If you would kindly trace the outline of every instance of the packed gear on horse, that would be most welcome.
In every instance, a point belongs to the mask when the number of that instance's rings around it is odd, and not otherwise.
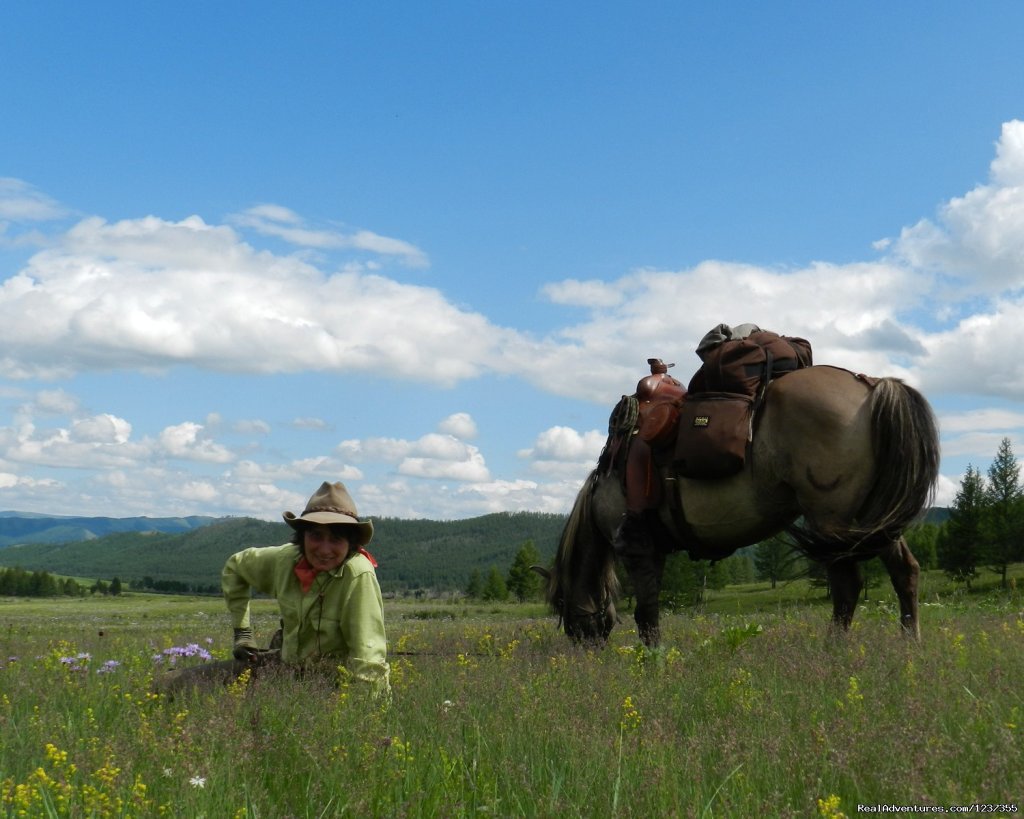
[[[605,471],[617,471],[622,476],[627,510],[613,541],[616,551],[622,558],[634,552],[670,551],[679,547],[660,521],[658,510],[664,497],[663,485],[666,478],[718,479],[734,475],[743,468],[754,433],[757,411],[772,380],[787,373],[812,364],[812,348],[806,340],[762,330],[754,323],[734,327],[720,323],[703,337],[696,351],[703,362],[686,387],[666,372],[670,366],[655,358],[647,359],[652,373],[639,381],[634,395],[622,397],[609,421],[609,439],[600,462]]]
[[[697,479],[715,479],[733,475],[742,469],[753,437],[757,414],[768,386],[775,379],[813,363],[810,343],[800,338],[785,336],[748,324],[733,328],[722,323],[706,334],[696,349],[703,363],[691,379],[675,436],[674,473],[678,476]]]

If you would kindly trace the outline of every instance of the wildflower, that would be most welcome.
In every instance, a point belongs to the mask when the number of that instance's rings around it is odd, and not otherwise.
[[[507,646],[499,651],[499,656],[503,659],[511,659],[520,642],[519,640],[515,639],[507,644]]]
[[[864,700],[864,695],[860,692],[858,680],[854,675],[849,678],[849,685],[846,697],[847,701],[852,705],[856,705],[860,703]]]
[[[81,672],[87,670],[86,666],[91,658],[90,654],[83,652],[73,656],[63,656],[59,658],[60,664],[72,672]]]
[[[411,742],[403,742],[399,737],[395,736],[396,737],[386,738],[389,757],[397,762],[399,765],[406,764],[414,760]]]
[[[162,771],[162,775],[166,778],[171,778],[173,775],[173,771],[170,767],[165,767]]]
[[[445,699],[442,704],[442,712],[446,713],[455,705],[451,700]]]
[[[45,751],[47,758],[54,766],[59,768],[67,763],[68,757],[67,752],[59,749],[51,743],[47,743],[45,746]]]
[[[753,675],[745,669],[737,668],[734,672],[730,681],[728,689],[730,695],[743,710],[750,711],[759,697],[758,691],[752,686]]]
[[[250,668],[246,668],[236,679],[227,685],[227,691],[230,696],[237,698],[244,695],[251,680],[252,672]]]
[[[192,776],[189,781],[189,784],[194,787],[201,789],[205,787],[206,781],[205,777],[196,776]]]
[[[202,660],[208,660],[212,659],[211,653],[196,643],[191,643],[184,646],[173,646],[165,649],[160,653],[152,656],[153,661],[159,663],[166,659],[173,665],[180,658],[188,658],[197,657]]]
[[[642,718],[633,701],[631,696],[627,695],[624,700],[622,706],[622,718],[620,722],[620,728],[624,731],[637,729],[642,721]]]
[[[819,813],[825,819],[846,819],[846,815],[839,810],[840,802],[840,797],[834,794],[831,794],[824,799],[819,798],[817,802]]]
[[[103,674],[112,672],[122,664],[118,660],[107,660],[97,671],[97,673]]]

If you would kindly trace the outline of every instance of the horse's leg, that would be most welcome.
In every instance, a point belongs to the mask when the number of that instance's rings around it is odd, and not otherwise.
[[[641,642],[650,647],[656,646],[660,643],[659,608],[659,597],[666,556],[653,550],[630,549],[620,553],[620,557],[633,583],[636,601],[634,617]]]
[[[850,628],[863,584],[862,574],[858,563],[849,559],[841,559],[829,563],[827,569],[830,589],[833,605],[833,614],[832,621],[834,629],[845,631]]]
[[[905,634],[915,640],[920,640],[920,631],[918,613],[918,583],[920,571],[919,563],[912,554],[904,538],[901,537],[879,555],[888,572],[900,606],[900,622]]]

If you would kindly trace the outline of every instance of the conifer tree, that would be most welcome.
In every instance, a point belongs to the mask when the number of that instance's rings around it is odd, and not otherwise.
[[[754,563],[759,579],[771,581],[771,589],[775,589],[778,581],[788,579],[793,576],[793,569],[799,555],[793,548],[791,543],[782,534],[777,534],[757,544],[754,553]]]
[[[473,599],[481,599],[483,595],[483,581],[479,568],[473,568],[470,573],[469,579],[465,591],[467,597]]]
[[[482,599],[489,601],[503,601],[507,599],[508,591],[500,572],[495,566],[492,566],[488,574],[482,593]]]
[[[937,543],[941,527],[935,523],[923,521],[908,528],[904,533],[905,540],[912,553],[919,563],[922,570],[932,569],[938,566],[936,553]]]
[[[541,577],[531,569],[531,566],[539,564],[541,560],[539,552],[535,546],[533,540],[526,540],[516,554],[509,571],[506,583],[508,591],[520,602],[538,597],[541,587]]]
[[[982,520],[985,512],[986,491],[982,475],[969,464],[950,511],[950,516],[939,533],[936,544],[938,566],[954,581],[964,583],[969,591],[973,579],[977,576],[977,569],[982,547]]]
[[[1024,558],[1022,543],[1024,536],[1024,490],[1020,485],[1020,467],[1013,453],[1009,438],[1003,438],[997,455],[989,469],[986,496],[986,513],[983,519],[982,532],[984,536],[984,564],[1001,575],[1002,587],[1007,587],[1007,566]]]

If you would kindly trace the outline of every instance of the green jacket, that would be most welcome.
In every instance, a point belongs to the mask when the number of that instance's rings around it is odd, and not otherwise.
[[[222,570],[222,589],[234,628],[250,628],[250,597],[253,590],[276,597],[283,621],[282,663],[304,666],[324,666],[326,661],[344,665],[354,678],[368,684],[375,695],[389,693],[389,666],[386,660],[386,640],[381,593],[373,566],[365,556],[357,553],[335,570],[318,574],[308,592],[304,593],[293,569],[302,555],[296,545],[290,543],[275,547],[246,549],[231,556]]]

